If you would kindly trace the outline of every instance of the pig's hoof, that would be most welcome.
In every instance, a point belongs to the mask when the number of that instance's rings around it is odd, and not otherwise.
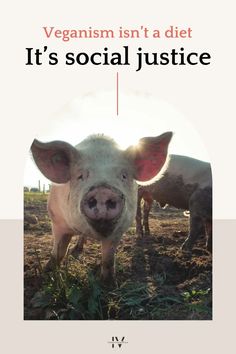
[[[108,288],[113,288],[117,286],[117,282],[115,277],[114,275],[110,275],[105,277],[102,275],[100,277],[101,284],[105,287]]]
[[[46,264],[44,268],[44,272],[47,272],[45,273],[53,271],[57,267],[57,263],[55,259],[53,258],[51,258]]]
[[[103,288],[110,290],[116,288],[117,288],[117,281],[114,279],[107,281],[102,280],[104,281],[101,281],[101,284]]]
[[[75,249],[73,250],[69,253],[69,255],[78,260],[79,260],[80,256],[80,254],[82,253],[78,252],[79,251]]]

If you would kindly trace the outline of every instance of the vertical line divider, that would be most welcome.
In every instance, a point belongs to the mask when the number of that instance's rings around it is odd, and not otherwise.
[[[119,111],[119,74],[117,71],[116,78],[116,113],[118,117]]]

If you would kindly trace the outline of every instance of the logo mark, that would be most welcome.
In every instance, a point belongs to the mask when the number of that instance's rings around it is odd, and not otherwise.
[[[125,341],[125,337],[120,338],[122,339],[117,338],[119,337],[113,336],[111,341],[107,342],[110,344],[111,344],[112,348],[114,348],[118,346],[120,348],[121,348],[123,344],[127,344],[129,342]]]

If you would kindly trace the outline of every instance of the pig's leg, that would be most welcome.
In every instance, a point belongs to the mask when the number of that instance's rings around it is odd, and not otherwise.
[[[68,246],[72,236],[72,233],[66,228],[59,225],[57,225],[53,224],[52,231],[53,229],[54,241],[53,248],[51,253],[51,257],[45,268],[47,271],[52,269],[56,266],[60,265],[61,262],[67,252]]]
[[[189,251],[190,253],[198,237],[200,237],[201,234],[202,236],[203,229],[203,225],[202,218],[198,216],[192,215],[191,216],[191,211],[190,214],[190,232],[188,237],[185,241],[182,246],[182,250]]]
[[[190,218],[190,232],[189,236],[185,242],[182,247],[183,249],[191,251],[192,248],[197,238],[202,235],[207,235],[207,250],[211,251],[212,234],[211,225],[212,203],[211,188],[206,188],[204,189],[200,189],[195,191],[191,197],[189,202]]]
[[[102,280],[109,283],[109,282],[114,280],[115,267],[114,262],[114,257],[118,242],[113,240],[107,239],[109,240],[106,239],[102,240],[102,255],[101,274]]]
[[[143,236],[142,219],[141,203],[142,197],[140,193],[138,195],[137,205],[136,220],[136,233],[137,235],[142,237]]]
[[[72,250],[71,249],[71,254],[74,258],[79,259],[80,254],[82,253],[84,244],[86,241],[86,237],[82,235],[80,235],[76,244]]]
[[[201,209],[202,209],[201,200],[201,190],[196,190],[192,195],[190,198],[189,202],[190,222],[190,226],[189,235],[187,239],[185,241],[182,246],[182,250],[188,251],[191,252],[194,244],[196,240],[200,235],[205,233],[204,226]]]
[[[151,199],[147,199],[146,201],[145,199],[144,205],[143,222],[144,227],[145,235],[150,235],[149,222],[149,214],[152,206],[153,200]]]

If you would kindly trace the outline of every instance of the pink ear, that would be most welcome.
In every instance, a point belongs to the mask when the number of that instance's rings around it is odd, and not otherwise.
[[[167,132],[157,137],[147,137],[140,139],[137,146],[128,148],[128,153],[132,158],[134,165],[135,170],[135,174],[134,178],[139,181],[148,181],[155,177],[161,169],[166,161],[168,148],[169,143],[172,137],[172,132]]]
[[[75,156],[79,154],[74,147],[67,143],[62,141],[55,141],[47,143],[43,143],[35,139],[31,147],[31,149],[35,162],[39,169],[44,175],[46,177],[53,182],[58,183],[65,183],[69,181],[71,177],[70,172],[70,165]]]

